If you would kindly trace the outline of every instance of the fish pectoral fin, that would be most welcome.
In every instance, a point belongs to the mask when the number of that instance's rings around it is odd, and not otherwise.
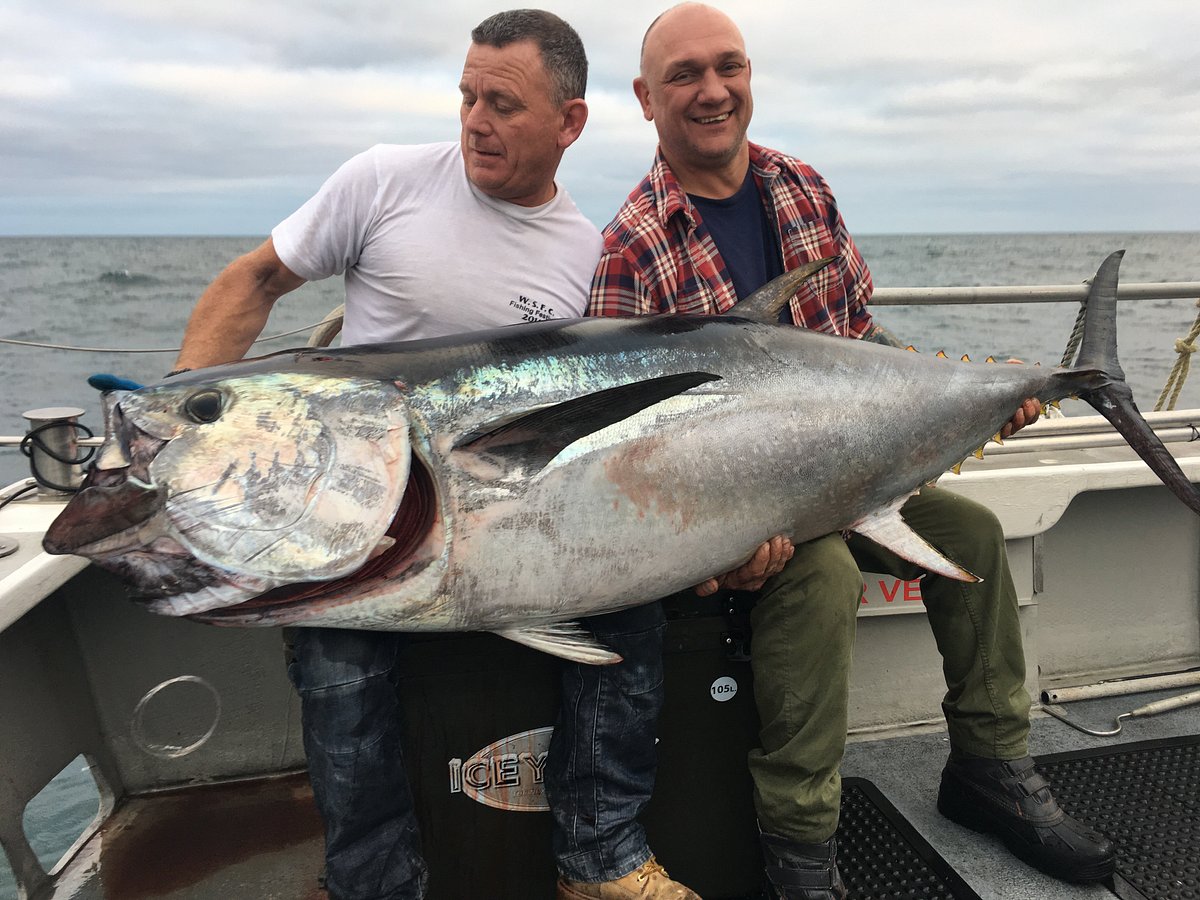
[[[889,506],[870,515],[849,529],[870,539],[903,558],[920,566],[933,573],[964,582],[980,582],[982,579],[946,557],[911,528],[904,520],[899,512],[900,506],[909,498],[904,497]]]
[[[700,384],[721,379],[718,375],[701,372],[688,372],[644,380],[592,393],[482,426],[457,440],[453,449],[489,454],[516,463],[526,463],[537,469],[543,468],[564,448],[573,442]]]
[[[544,625],[497,630],[496,634],[534,649],[579,663],[597,665],[615,664],[622,661],[622,657],[597,641],[595,637],[577,622],[563,622]]]

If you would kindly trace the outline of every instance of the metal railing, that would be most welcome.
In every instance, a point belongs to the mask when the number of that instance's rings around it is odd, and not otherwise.
[[[1087,296],[1091,284],[1083,283],[1078,285],[1056,286],[996,286],[960,287],[876,288],[870,301],[872,306],[978,304],[991,304],[1037,302],[1082,302]],[[1200,297],[1200,282],[1122,283],[1118,288],[1118,300],[1192,299]]]

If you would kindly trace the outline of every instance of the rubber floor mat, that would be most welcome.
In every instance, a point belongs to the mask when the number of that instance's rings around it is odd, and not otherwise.
[[[919,834],[871,782],[860,778],[850,777],[843,779],[842,809],[838,830],[838,854],[839,866],[851,896],[857,900],[981,900],[978,896],[936,851]]]
[[[1200,900],[1200,736],[1134,743],[1038,757],[1037,764],[1053,785],[1056,798],[1071,815],[1109,836],[1116,843],[1118,859],[1113,889],[1124,900]]]

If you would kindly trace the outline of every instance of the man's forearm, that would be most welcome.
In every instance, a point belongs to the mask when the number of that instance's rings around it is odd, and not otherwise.
[[[280,262],[271,242],[268,241],[254,251],[234,261],[212,282],[199,299],[187,325],[181,351],[175,363],[174,369],[191,369],[237,360],[243,357],[264,329],[275,300],[304,282]]]
[[[226,299],[239,293],[223,274],[203,294],[194,309],[186,330],[181,351],[175,363],[175,369],[197,368],[241,359],[265,326],[272,305],[255,296],[258,290],[234,303]]]
[[[873,323],[870,329],[862,338],[863,340],[901,349],[906,349],[908,345],[901,341],[889,330],[877,323]]]

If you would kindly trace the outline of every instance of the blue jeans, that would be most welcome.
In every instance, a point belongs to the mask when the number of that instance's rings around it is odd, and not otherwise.
[[[301,698],[303,738],[315,800],[326,828],[326,881],[331,900],[420,900],[429,877],[422,856],[414,805],[403,762],[399,700],[397,695],[398,661],[405,637],[398,633],[300,627],[292,632],[292,656],[287,671]],[[554,818],[554,850],[561,873],[575,881],[609,881],[634,870],[651,856],[638,816],[650,798],[656,766],[655,731],[663,697],[662,647],[666,621],[659,603],[581,620],[602,641],[625,658],[616,666],[563,665],[561,707],[545,771],[545,785]]]
[[[666,622],[661,604],[657,602],[581,621],[602,642],[623,656],[623,662],[608,667],[565,663],[562,676],[562,699],[545,769],[545,787],[554,821],[553,846],[560,874],[571,881],[594,882],[614,880],[638,868],[651,857],[644,830],[636,819],[651,798],[657,762],[655,745],[658,720],[663,702],[663,644]]]
[[[314,797],[326,828],[326,883],[331,900],[420,900],[424,895],[428,874],[421,854],[418,824],[403,761],[399,699],[396,691],[399,655],[404,638],[399,633],[299,627],[292,634],[292,656],[287,671],[301,698],[302,730]]]

